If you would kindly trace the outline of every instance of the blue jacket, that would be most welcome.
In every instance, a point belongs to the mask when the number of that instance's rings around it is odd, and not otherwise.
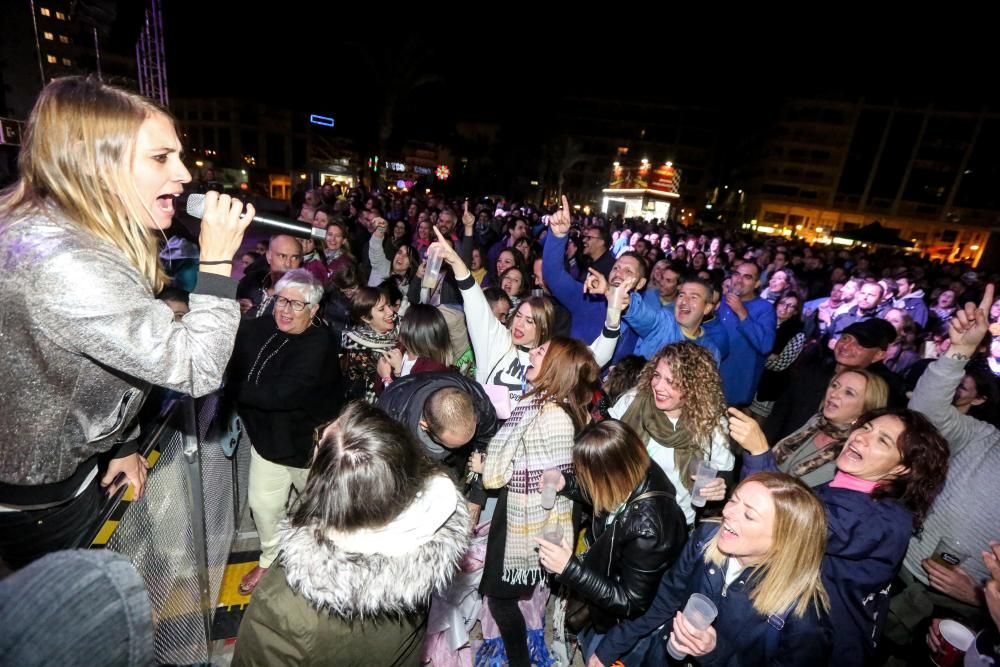
[[[726,401],[733,406],[749,405],[752,401],[767,358],[773,348],[777,324],[774,306],[765,300],[758,297],[743,303],[749,314],[742,322],[723,299],[720,305],[716,317],[726,329],[729,340],[729,354],[722,362],[720,369]]]
[[[702,327],[699,337],[688,339],[675,317],[673,305],[651,305],[641,294],[632,293],[629,307],[623,316],[623,321],[630,326],[638,337],[638,341],[635,346],[635,353],[648,359],[653,357],[662,347],[668,344],[686,340],[690,340],[710,350],[718,365],[724,355]],[[728,353],[728,340],[726,340],[726,353]]]
[[[764,616],[755,610],[749,598],[750,588],[747,584],[753,568],[746,568],[724,593],[725,569],[705,562],[703,552],[705,545],[720,528],[719,523],[703,523],[694,531],[679,559],[662,580],[655,599],[647,612],[639,618],[621,623],[610,630],[596,650],[596,654],[603,664],[608,665],[627,652],[641,638],[653,632],[658,634],[646,660],[646,664],[666,664],[666,640],[671,632],[673,619],[677,611],[682,609],[692,593],[700,593],[712,599],[720,611],[714,624],[717,635],[716,649],[696,660],[703,667],[726,666],[750,667],[755,665],[816,667],[827,664],[830,656],[831,630],[828,620],[812,610],[803,618],[788,615],[780,631],[771,624],[780,624],[780,619]]]
[[[583,285],[572,278],[565,270],[562,263],[568,237],[559,238],[552,234],[547,234],[543,249],[543,279],[550,292],[572,315],[571,336],[588,344],[599,336],[603,330],[607,308],[607,303],[604,297],[583,294]],[[634,352],[637,335],[627,323],[622,322],[620,338],[611,363]]]
[[[828,542],[822,570],[823,581],[831,602],[830,618],[834,629],[833,648],[838,664],[847,667],[864,664],[874,651],[882,632],[889,608],[889,587],[899,570],[913,531],[912,515],[903,506],[891,499],[876,500],[866,493],[825,484],[815,488],[819,498],[825,504],[828,523]],[[756,456],[744,455],[742,477],[764,470],[777,470],[772,454],[768,453]]]

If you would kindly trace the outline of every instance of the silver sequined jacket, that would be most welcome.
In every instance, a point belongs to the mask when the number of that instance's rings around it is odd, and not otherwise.
[[[10,222],[0,220],[0,482],[33,486],[67,479],[82,462],[126,439],[134,429],[132,422],[152,384],[199,396],[219,388],[232,348],[241,313],[235,299],[235,280],[200,273],[198,287],[190,298],[190,313],[177,323],[169,306],[156,300],[150,288],[118,249],[52,214],[40,214]]]

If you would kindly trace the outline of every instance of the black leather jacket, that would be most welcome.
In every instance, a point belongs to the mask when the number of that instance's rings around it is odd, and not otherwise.
[[[685,516],[675,501],[676,491],[664,473],[655,463],[651,463],[647,474],[609,524],[607,512],[595,516],[588,537],[589,549],[579,557],[571,558],[558,580],[588,602],[591,622],[598,633],[605,633],[622,620],[636,618],[645,612],[654,598],[662,576],[679,555],[687,539]],[[561,494],[586,503],[574,476],[566,474],[566,485]],[[649,491],[656,494],[635,500]]]

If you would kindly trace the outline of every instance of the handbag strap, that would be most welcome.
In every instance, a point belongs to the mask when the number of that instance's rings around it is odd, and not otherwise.
[[[657,497],[670,497],[670,494],[664,491],[654,491],[645,492],[628,502],[624,509],[625,512],[634,504],[642,500]]]

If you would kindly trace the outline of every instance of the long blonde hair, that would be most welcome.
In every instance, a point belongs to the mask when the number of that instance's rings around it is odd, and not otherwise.
[[[823,504],[803,482],[787,474],[775,472],[763,472],[746,477],[734,492],[748,483],[756,482],[769,489],[775,510],[772,545],[752,575],[752,590],[749,597],[756,611],[762,615],[781,614],[791,607],[795,616],[804,616],[812,604],[818,613],[829,611],[829,598],[822,583],[820,568],[827,542],[827,521]],[[722,567],[728,557],[717,547],[718,533],[705,546],[704,557],[706,562]]]
[[[131,174],[139,128],[146,119],[161,114],[173,121],[169,113],[153,101],[130,92],[106,85],[91,77],[65,77],[53,81],[42,90],[29,118],[19,159],[20,179],[0,195],[0,228],[19,218],[43,212],[53,206],[74,224],[121,250],[154,291],[158,291],[168,282],[158,259],[156,238],[143,222],[146,214],[130,200],[129,194],[137,194]]]

